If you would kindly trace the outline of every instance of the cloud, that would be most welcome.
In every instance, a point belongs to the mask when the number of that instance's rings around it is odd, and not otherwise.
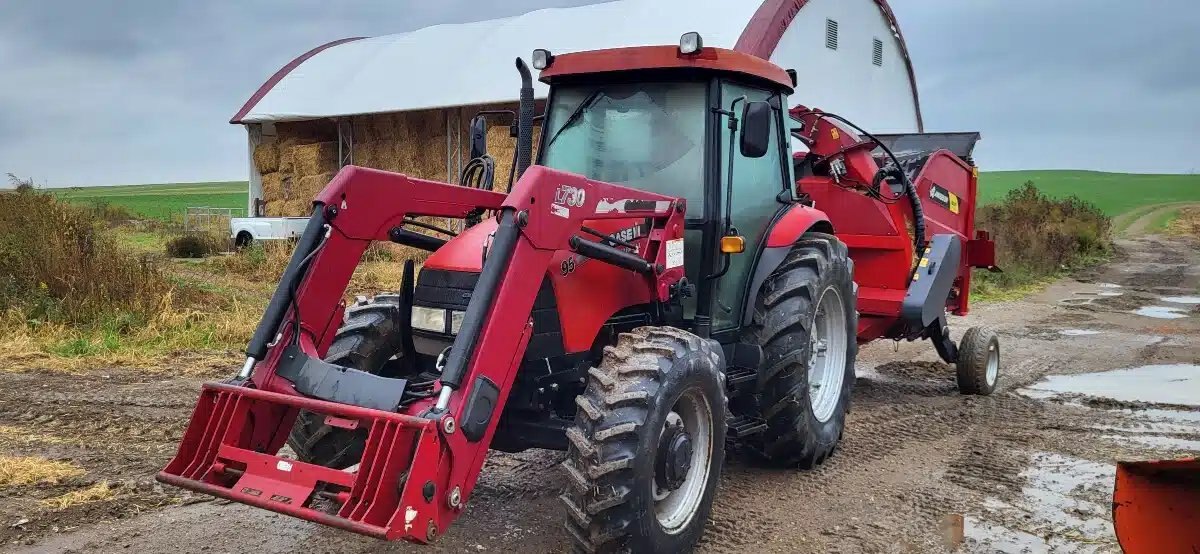
[[[914,58],[927,129],[934,130],[972,129],[984,132],[976,156],[984,169],[1073,168],[1143,172],[1185,172],[1200,168],[1195,152],[1200,148],[1200,74],[1194,62],[1200,54],[1200,10],[1193,0],[1152,0],[1144,2],[1081,0],[1029,0],[946,2],[892,0]]]
[[[225,122],[268,76],[299,53],[332,39],[399,32],[436,24],[503,17],[538,8],[586,4],[589,0],[512,0],[505,2],[386,0],[261,0],[241,2],[81,1],[0,2],[0,171],[26,175],[55,186],[246,178],[245,132]],[[1200,59],[1200,10],[1193,0],[1118,1],[1114,0],[941,0],[892,0],[915,61],[927,129],[983,131],[977,158],[985,169],[1069,167],[1125,171],[1172,172],[1197,170],[1200,147],[1200,73],[1194,60]]]
[[[443,23],[486,19],[514,15],[538,8],[586,4],[586,0],[516,0],[503,3],[479,3],[466,0],[329,2],[322,0],[182,3],[141,0],[118,2],[75,2],[47,0],[27,3],[2,2],[0,10],[0,171],[30,176],[50,186],[245,179],[247,171],[245,132],[227,121],[264,80],[292,58],[318,44],[345,37],[387,34]]]

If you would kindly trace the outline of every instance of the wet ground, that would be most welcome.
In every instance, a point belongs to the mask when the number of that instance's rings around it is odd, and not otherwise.
[[[1196,456],[1200,443],[1200,305],[1184,301],[1200,292],[1200,250],[1184,240],[1147,237],[1122,242],[1123,256],[1101,269],[1055,285],[1024,301],[978,306],[969,317],[951,322],[956,335],[971,325],[988,324],[999,330],[1003,351],[1000,389],[991,397],[961,397],[956,391],[952,368],[939,362],[927,343],[869,345],[860,355],[852,409],[841,449],[817,471],[780,471],[760,467],[734,454],[727,465],[712,518],[699,550],[707,552],[1117,552],[1108,513],[1115,460]],[[55,486],[0,489],[0,543],[13,552],[404,552],[423,550],[407,544],[386,544],[260,511],[161,489],[150,478],[171,456],[202,380],[109,369],[70,377],[33,373],[0,373],[0,432],[0,453],[72,460],[88,473]],[[557,495],[563,481],[556,466],[563,456],[552,451],[492,455],[468,511],[438,544],[422,551],[479,552],[554,552],[566,545]],[[39,501],[104,479],[114,484],[115,498],[56,511]],[[1142,308],[1172,307],[1173,320],[1138,314]]]

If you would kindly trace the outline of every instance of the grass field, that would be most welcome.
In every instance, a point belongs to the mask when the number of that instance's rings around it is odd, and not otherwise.
[[[1000,201],[1007,192],[1031,180],[1045,194],[1058,198],[1075,195],[1092,202],[1109,216],[1115,216],[1149,205],[1178,202],[1200,202],[1200,175],[1174,175],[1128,174],[1067,170],[983,172],[980,178],[980,203],[985,204]],[[247,201],[247,182],[231,181],[54,189],[55,194],[69,201],[83,203],[104,202],[125,207],[144,217],[167,219],[183,213],[185,207],[245,208]],[[1164,222],[1157,227],[1166,227]]]
[[[185,207],[239,208],[245,210],[248,200],[248,187],[245,181],[229,181],[225,182],[208,182],[132,185],[97,187],[78,187],[66,189],[48,189],[55,195],[70,202],[87,204],[96,203],[106,203],[116,206],[121,206],[142,217],[166,220],[182,217]]]
[[[1110,217],[1116,216],[1144,206],[1178,202],[1200,202],[1200,175],[1175,175],[1127,174],[1066,170],[1048,170],[1044,171],[1021,171],[983,172],[980,176],[980,203],[985,204],[1001,201],[1008,191],[1019,187],[1028,181],[1032,181],[1040,191],[1052,197],[1059,198],[1074,195],[1093,203]]]

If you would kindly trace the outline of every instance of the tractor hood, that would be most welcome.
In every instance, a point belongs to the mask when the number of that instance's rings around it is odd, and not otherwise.
[[[532,315],[536,326],[526,355],[541,358],[589,350],[601,326],[617,312],[635,306],[647,305],[652,299],[642,276],[630,271],[589,259],[568,250],[556,252],[548,268],[530,268],[526,277],[543,281]],[[430,255],[424,264],[416,282],[414,306],[449,309],[448,321],[452,320],[454,311],[465,311],[482,268],[485,248],[498,225],[493,217],[471,227]],[[649,223],[643,218],[590,221],[590,228],[641,248],[648,242]],[[419,353],[435,355],[450,344],[452,337],[447,333],[437,337],[428,333],[415,332],[416,337],[430,340],[416,346]],[[569,306],[569,316],[559,317],[560,306]]]
[[[491,218],[469,228],[428,257],[422,269],[437,269],[450,271],[478,273],[482,270],[483,252],[483,247],[489,236],[494,233],[497,227],[497,220]]]

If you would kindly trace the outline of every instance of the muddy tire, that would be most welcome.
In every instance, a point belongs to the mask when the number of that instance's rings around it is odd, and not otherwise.
[[[590,369],[585,392],[576,399],[578,410],[574,425],[568,429],[568,457],[563,464],[569,485],[561,498],[567,509],[566,526],[576,552],[689,552],[702,535],[710,514],[724,460],[726,402],[722,360],[705,339],[675,328],[644,327],[619,336],[616,346],[606,347],[600,366]]]
[[[972,327],[966,331],[959,345],[957,367],[957,382],[961,394],[980,395],[990,395],[995,389],[999,374],[1000,348],[997,334],[990,327]]]
[[[401,352],[403,343],[399,295],[382,294],[370,299],[361,298],[350,308],[328,351],[325,361],[379,375]],[[301,411],[289,435],[288,443],[300,460],[341,470],[356,463],[361,457],[366,438],[366,429],[350,431],[325,425],[325,416],[306,411]]]
[[[764,282],[756,304],[751,333],[763,350],[763,362],[759,370],[758,384],[760,416],[769,427],[750,444],[764,458],[774,465],[810,469],[822,463],[832,454],[843,432],[855,375],[857,316],[852,264],[845,245],[833,235],[811,232],[801,237],[781,264]]]

